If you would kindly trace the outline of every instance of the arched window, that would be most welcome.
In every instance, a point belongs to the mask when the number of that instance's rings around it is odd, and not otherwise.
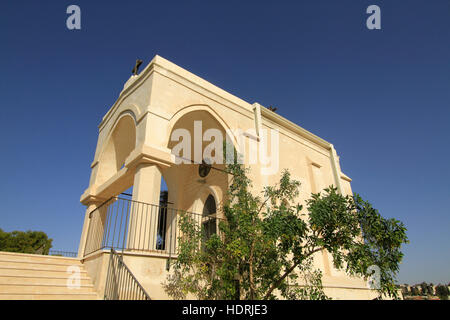
[[[209,239],[210,236],[217,233],[216,224],[216,203],[214,197],[211,195],[209,195],[206,200],[204,206],[202,214],[202,228],[203,226],[205,240]]]

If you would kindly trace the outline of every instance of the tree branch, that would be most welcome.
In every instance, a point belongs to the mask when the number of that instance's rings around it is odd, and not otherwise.
[[[286,277],[300,264],[300,260],[299,262],[295,263],[287,270],[285,272],[270,288],[269,290],[264,297],[263,300],[267,300],[270,295],[275,289],[279,287],[279,286]],[[323,247],[319,247],[309,252],[305,257],[306,258],[319,251],[324,249]]]
[[[253,261],[254,245],[254,241],[252,241],[249,260],[249,273],[250,291],[250,299],[253,300],[254,300],[255,296],[254,277],[253,272]]]

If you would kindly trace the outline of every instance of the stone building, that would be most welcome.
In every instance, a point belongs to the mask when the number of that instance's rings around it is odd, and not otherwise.
[[[78,255],[82,260],[100,295],[104,293],[109,262],[109,248],[114,247],[122,252],[126,264],[151,297],[157,299],[167,299],[160,283],[166,278],[168,260],[175,258],[177,231],[177,210],[185,210],[193,213],[208,230],[215,233],[217,220],[221,218],[219,208],[227,188],[228,176],[222,171],[224,164],[214,164],[214,169],[202,174],[202,159],[191,155],[199,152],[203,155],[213,139],[204,132],[214,129],[235,146],[251,151],[265,143],[265,150],[259,153],[259,160],[245,159],[250,168],[255,191],[260,191],[263,187],[277,182],[283,169],[288,167],[293,177],[301,182],[301,191],[298,201],[303,203],[312,192],[318,192],[330,185],[335,185],[342,194],[351,194],[351,179],[341,171],[338,157],[332,144],[322,139],[257,103],[250,104],[202,79],[159,56],[155,56],[140,74],[132,76],[126,83],[117,100],[100,122],[97,147],[91,167],[90,185],[81,197],[81,202],[87,207]],[[327,252],[322,252],[315,257],[315,264],[323,270],[325,291],[331,297],[341,299],[372,299],[375,295],[362,279],[349,277],[344,272],[333,269],[331,257]],[[174,152],[182,133],[204,138],[196,145],[192,142],[191,150],[184,150],[183,154]],[[162,179],[168,192],[164,204],[160,201]],[[131,199],[121,194],[132,187]],[[271,151],[272,155],[263,161],[258,161]]]

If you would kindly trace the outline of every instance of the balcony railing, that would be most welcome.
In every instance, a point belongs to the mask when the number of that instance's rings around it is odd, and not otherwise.
[[[175,209],[165,206],[154,205],[119,197],[113,197],[105,202],[95,210],[90,213],[90,219],[87,237],[85,245],[84,256],[91,254],[100,250],[113,248],[118,251],[123,251],[145,253],[155,253],[168,254],[170,257],[176,255],[177,241],[179,235],[178,224],[181,213],[189,214],[191,218],[208,231],[216,232],[218,221],[214,214],[206,216],[181,210]]]

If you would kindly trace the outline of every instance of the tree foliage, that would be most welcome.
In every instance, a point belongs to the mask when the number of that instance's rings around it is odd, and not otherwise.
[[[441,300],[449,300],[450,290],[449,292],[448,286],[439,284],[440,285],[436,286],[436,294],[440,299]]]
[[[248,176],[248,170],[236,163],[227,165],[227,170],[232,177],[226,198],[221,209],[226,219],[219,221],[219,232],[207,238],[201,225],[188,214],[183,214],[179,221],[180,231],[178,257],[172,264],[172,271],[163,284],[167,293],[175,299],[183,299],[190,293],[200,299],[327,299],[322,287],[322,272],[314,268],[313,257],[315,253],[325,250],[332,254],[335,268],[346,270],[348,274],[367,278],[373,274],[370,267],[376,265],[380,270],[380,279],[378,288],[379,294],[397,297],[397,291],[394,281],[403,255],[400,250],[402,244],[407,242],[406,229],[402,223],[394,219],[385,219],[367,202],[357,195],[353,197],[340,195],[336,188],[330,187],[306,200],[306,208],[295,202],[299,194],[300,183],[292,179],[288,170],[283,171],[278,185],[266,187],[260,197],[252,194],[252,184]]]
[[[49,239],[47,235],[43,232],[39,231],[25,231],[27,232],[19,231],[5,232],[0,228],[0,251],[13,252],[36,254],[36,253],[41,254],[48,255],[49,251],[52,246],[52,239]]]

